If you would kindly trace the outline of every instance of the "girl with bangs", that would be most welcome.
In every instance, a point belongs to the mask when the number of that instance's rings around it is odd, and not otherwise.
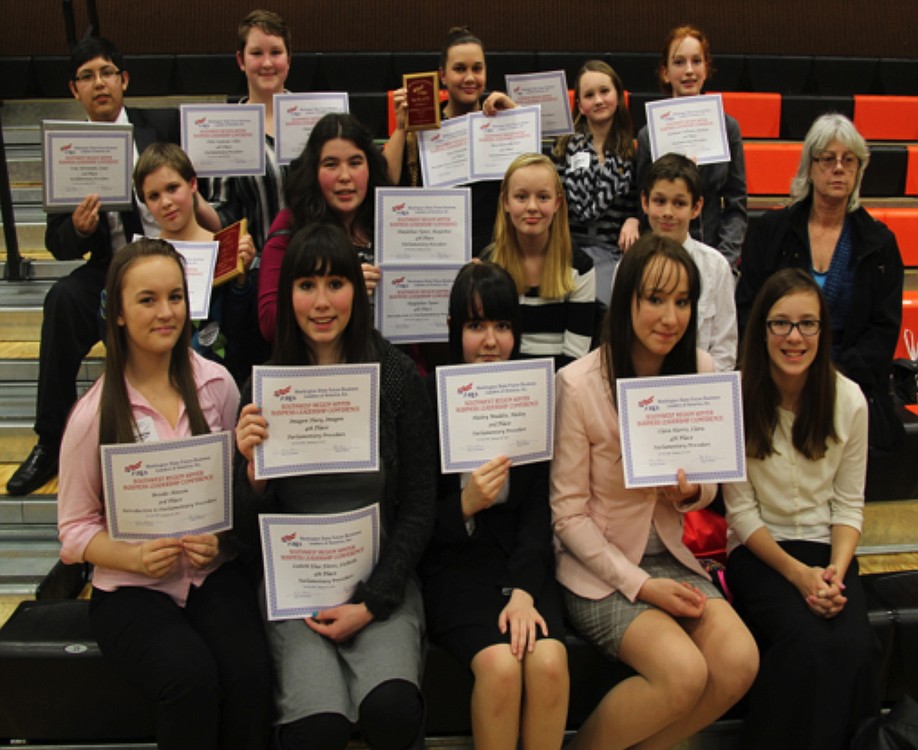
[[[482,259],[491,261],[507,270],[516,285],[521,307],[520,357],[554,357],[556,369],[584,355],[590,350],[594,330],[596,279],[592,261],[585,253],[573,247],[569,229],[565,194],[555,167],[547,157],[535,153],[519,155],[508,168],[500,188],[500,206],[494,228],[494,242],[483,252]]]
[[[574,245],[590,256],[595,266],[597,300],[608,307],[614,271],[621,257],[639,237],[640,229],[636,214],[638,205],[633,124],[626,103],[623,83],[616,72],[602,60],[590,60],[583,65],[574,84],[575,107],[574,134],[560,138],[553,151],[562,178],[567,199],[571,234]]]
[[[277,738],[279,748],[345,748],[357,726],[370,747],[395,750],[410,747],[423,735],[423,702],[420,691],[424,621],[419,584],[413,572],[431,534],[434,511],[434,433],[430,406],[414,363],[373,330],[363,271],[348,236],[331,222],[307,226],[292,237],[280,268],[276,336],[271,364],[289,366],[335,365],[368,362],[380,362],[379,471],[303,475],[266,481],[254,479],[254,447],[270,439],[270,427],[256,404],[245,403],[236,427],[235,516],[242,542],[252,549],[258,546],[257,514],[262,513],[328,513],[352,510],[381,503],[381,554],[371,576],[359,585],[351,602],[304,619],[266,623],[276,676]],[[243,402],[251,401],[250,386],[243,395]]]
[[[553,570],[548,494],[549,461],[513,466],[505,456],[496,456],[468,474],[440,474],[434,537],[421,563],[429,635],[469,668],[475,677],[470,706],[475,747],[484,750],[517,748],[556,750],[562,744],[568,703],[568,675],[561,601]],[[484,262],[467,264],[456,277],[449,300],[449,345],[453,363],[501,362],[515,357],[519,347],[519,307],[515,283],[500,266]]]
[[[62,561],[95,565],[89,619],[102,653],[129,682],[156,703],[156,741],[162,750],[256,750],[267,746],[270,710],[268,654],[253,591],[244,569],[227,554],[222,537],[208,533],[131,542],[111,540],[105,510],[100,445],[171,440],[233,428],[240,393],[225,368],[201,357],[190,349],[191,329],[187,303],[187,285],[182,257],[166,241],[141,239],[125,246],[111,259],[105,291],[106,357],[104,374],[77,403],[70,416],[62,444],[58,520]]]
[[[673,486],[625,489],[616,397],[616,378],[650,377],[713,371],[711,356],[696,348],[697,306],[701,284],[697,268],[684,248],[672,239],[648,234],[637,241],[618,266],[600,348],[558,372],[556,395],[556,426],[550,492],[558,578],[570,623],[608,657],[628,665],[637,673],[614,686],[584,723],[570,748],[669,748],[717,719],[746,692],[757,670],[757,649],[752,637],[682,541],[683,513],[710,504],[717,485],[690,483],[680,468]]]

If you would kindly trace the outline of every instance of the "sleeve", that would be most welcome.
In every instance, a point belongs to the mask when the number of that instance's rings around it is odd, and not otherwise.
[[[575,383],[563,369],[557,376],[556,399],[556,425],[554,451],[551,469],[550,503],[554,533],[565,549],[584,567],[633,602],[644,583],[650,576],[637,565],[629,561],[619,548],[607,540],[589,511],[589,502],[592,496],[591,477],[591,461],[592,449],[586,427],[585,408]]]
[[[273,342],[276,322],[276,308],[280,269],[285,252],[290,240],[289,232],[292,227],[292,213],[285,208],[276,218],[271,226],[269,235],[261,254],[258,282],[258,312],[259,328],[266,341]]]
[[[516,478],[511,470],[511,492],[515,491],[512,483],[525,479],[524,494],[518,514],[516,545],[508,562],[508,578],[505,585],[509,588],[519,588],[532,595],[538,607],[538,599],[553,569],[553,551],[551,545],[551,517],[548,496],[548,483],[549,462],[519,467]]]
[[[761,517],[754,487],[749,480],[738,483],[727,483],[722,486],[728,527],[734,531],[740,542],[744,544],[755,531],[766,525]]]
[[[95,259],[104,259],[111,254],[110,242],[106,232],[101,229],[102,225],[107,222],[105,214],[101,212],[99,227],[92,235],[84,237],[79,234],[74,227],[71,214],[48,214],[45,237],[45,245],[56,260],[79,260],[90,251]]]
[[[734,118],[727,116],[726,121],[727,133],[731,155],[726,182],[721,191],[721,215],[717,243],[717,247],[729,261],[731,266],[735,266],[740,256],[747,225],[747,190],[744,153],[741,133],[738,124]]]
[[[635,182],[636,192],[639,197],[648,171],[652,163],[648,129],[645,125],[639,132],[637,138],[637,145],[635,157]],[[642,211],[639,199],[636,206],[635,215],[640,221],[642,227],[647,227],[647,222],[646,216]]]
[[[584,255],[580,262],[575,261],[574,276],[575,288],[564,301],[565,326],[563,334],[561,354],[558,365],[562,366],[583,356],[589,352],[593,336],[595,321],[596,274],[589,259]]]
[[[776,269],[776,262],[781,240],[781,232],[777,225],[787,223],[775,213],[768,213],[753,224],[745,239],[740,264],[740,277],[736,289],[735,298],[739,332],[743,335],[752,305],[759,290],[766,280]]]
[[[63,436],[60,452],[58,507],[58,531],[61,544],[61,559],[66,563],[79,563],[84,561],[83,554],[91,539],[98,533],[106,530],[99,449],[99,425],[95,401],[91,407],[85,398],[77,404],[69,420]]]
[[[435,440],[432,412],[425,388],[413,363],[392,348],[384,356],[384,369],[387,360],[400,370],[391,395],[395,409],[395,430],[397,442],[397,485],[395,489],[395,507],[383,512],[393,513],[388,538],[377,565],[367,581],[358,585],[354,601],[363,602],[377,619],[386,619],[402,602],[406,583],[413,574],[431,536],[434,527],[436,482],[435,471]],[[383,372],[383,380],[389,380],[387,374]],[[392,491],[387,487],[387,499]]]
[[[736,365],[738,341],[738,328],[734,293],[735,289],[733,276],[727,263],[718,263],[714,269],[714,277],[711,281],[714,287],[716,316],[713,321],[712,335],[709,352],[714,361],[716,372],[726,372],[733,370]]]
[[[830,502],[830,525],[843,525],[850,526],[860,531],[863,525],[864,490],[868,457],[868,412],[866,400],[855,383],[849,384],[844,397],[847,401],[850,420],[845,420],[849,427],[849,433],[833,483],[833,492]],[[842,380],[837,391],[837,399],[842,398]]]
[[[902,260],[895,236],[882,225],[878,224],[885,236],[880,258],[875,265],[871,264],[866,271],[875,276],[875,282],[871,287],[873,291],[868,310],[852,310],[850,315],[861,317],[866,312],[868,321],[863,333],[853,344],[842,349],[836,364],[845,375],[859,384],[872,384],[876,387],[886,387],[885,383],[877,380],[886,377],[894,355],[901,328],[902,312],[902,296],[904,273]],[[864,280],[856,278],[855,283],[860,283]]]

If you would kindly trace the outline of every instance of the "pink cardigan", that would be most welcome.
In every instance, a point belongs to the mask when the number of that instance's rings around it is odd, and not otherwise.
[[[290,230],[293,224],[292,212],[286,208],[280,211],[270,227],[269,238],[261,252],[260,267],[258,279],[258,316],[260,332],[266,341],[273,342],[276,322],[277,295],[280,271],[284,255],[291,238],[290,234],[271,235],[280,230]]]
[[[696,503],[679,508],[667,501],[658,502],[654,488],[625,489],[618,418],[601,365],[601,351],[597,350],[559,370],[556,383],[556,430],[551,475],[551,504],[557,563],[556,575],[560,583],[579,596],[596,600],[619,590],[632,602],[649,576],[639,565],[648,541],[652,520],[663,544],[683,564],[692,571],[707,575],[682,542],[682,513],[710,504],[716,492],[716,484],[702,484],[700,498]],[[712,360],[707,353],[698,351],[698,372],[713,372]]]

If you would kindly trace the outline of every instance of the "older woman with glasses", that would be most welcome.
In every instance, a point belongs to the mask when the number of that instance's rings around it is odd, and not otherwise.
[[[858,384],[869,402],[871,448],[886,451],[898,450],[905,435],[888,393],[888,376],[901,324],[903,266],[895,236],[884,224],[873,219],[859,203],[859,190],[870,155],[865,141],[848,119],[838,113],[818,117],[806,136],[798,170],[790,185],[791,206],[767,213],[750,226],[743,249],[736,298],[740,330],[744,332],[754,298],[766,280],[778,269],[789,267],[802,268],[814,278],[828,301],[832,334],[832,361],[843,374]]]

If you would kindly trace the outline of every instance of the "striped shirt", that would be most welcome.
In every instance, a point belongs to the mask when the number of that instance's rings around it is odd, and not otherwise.
[[[591,136],[581,133],[574,133],[567,142],[563,160],[557,167],[566,191],[571,236],[576,246],[617,245],[621,226],[627,218],[637,215],[638,200],[634,161],[606,151],[601,165],[593,146]]]

